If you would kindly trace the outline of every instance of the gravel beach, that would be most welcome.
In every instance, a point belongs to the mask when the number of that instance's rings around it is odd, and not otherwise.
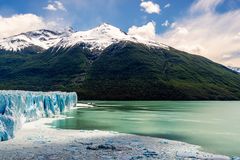
[[[70,160],[109,160],[115,159],[124,160],[159,159],[164,159],[168,160],[175,159],[212,159],[221,160],[230,159],[229,157],[207,153],[199,151],[199,147],[185,143],[163,139],[132,135],[113,132],[101,131],[89,131],[65,130],[52,128],[50,124],[55,118],[44,118],[34,122],[26,123],[21,130],[18,131],[15,138],[8,141],[0,142],[0,160],[31,159],[44,160],[48,159],[53,160],[65,159]]]

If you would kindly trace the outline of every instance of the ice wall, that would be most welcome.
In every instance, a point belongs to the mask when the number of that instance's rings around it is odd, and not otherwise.
[[[72,107],[76,105],[77,101],[77,95],[73,92],[69,93],[63,92],[41,92],[19,91],[0,91],[0,141],[7,140],[14,137],[14,134],[24,123],[36,120],[43,117],[51,117],[60,114],[64,111],[68,110]]]

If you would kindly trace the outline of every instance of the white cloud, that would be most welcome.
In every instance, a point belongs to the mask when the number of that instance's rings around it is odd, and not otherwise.
[[[49,3],[46,7],[42,8],[50,11],[55,11],[59,10],[66,11],[66,9],[63,4],[59,1],[54,1],[53,3]]]
[[[189,34],[189,32],[187,28],[183,27],[177,27],[176,30],[175,34],[181,35],[185,35]]]
[[[240,32],[236,34],[235,39],[240,39]]]
[[[41,29],[46,28],[53,28],[57,26],[58,25],[54,22],[48,22],[41,17],[37,16],[33,14],[17,14],[19,15],[14,15],[10,17],[4,17],[0,16],[0,38],[8,37],[14,35],[29,31]]]
[[[240,67],[240,29],[240,24],[238,20],[240,19],[240,9],[230,11],[223,13],[217,13],[214,7],[218,6],[217,5],[217,1],[219,3],[222,1],[212,0],[211,2],[211,6],[209,1],[205,1],[199,0],[190,8],[190,11],[194,10],[197,11],[201,10],[202,14],[192,15],[193,14],[188,15],[182,19],[175,22],[175,25],[166,32],[158,36],[158,39],[163,43],[165,43],[178,49],[186,51],[192,53],[201,55],[211,59],[219,63],[227,65],[232,65]]]
[[[155,22],[151,22],[147,23],[147,24],[140,27],[134,26],[133,25],[130,29],[129,27],[128,34],[131,35],[137,36],[147,39],[151,39],[155,38],[156,32],[155,26],[156,26]]]
[[[147,12],[145,13],[153,14],[154,13],[159,14],[161,10],[160,7],[160,5],[152,2],[153,1],[144,1],[142,0],[141,4],[139,5],[142,7],[143,11]]]
[[[44,9],[52,11],[56,11],[57,9],[53,4],[49,4],[45,7],[44,8]]]
[[[206,12],[213,12],[217,6],[223,2],[225,0],[196,0],[194,4],[192,6],[190,10],[191,13]]]
[[[165,5],[164,8],[168,8],[172,5],[169,3]]]
[[[177,24],[178,23],[174,22],[171,24],[171,28],[174,28]]]
[[[215,9],[224,0],[211,0],[211,2],[203,0],[197,0],[191,7],[189,10],[189,15],[178,20],[171,24],[163,23],[162,26],[167,24],[170,26],[168,31],[160,35],[156,35],[155,24],[154,22],[150,22],[142,27],[138,27],[134,26],[129,29],[129,34],[131,34],[149,38],[154,39],[178,49],[183,50],[190,53],[201,55],[219,63],[232,66],[240,67],[240,24],[238,20],[240,19],[240,9],[233,10],[223,13],[217,13]],[[200,14],[191,14],[193,13],[202,13]]]
[[[169,21],[167,19],[163,24],[162,22],[162,26],[167,27],[170,25]]]
[[[60,10],[66,11],[66,10],[63,4],[59,1],[55,1],[55,3],[56,7]]]

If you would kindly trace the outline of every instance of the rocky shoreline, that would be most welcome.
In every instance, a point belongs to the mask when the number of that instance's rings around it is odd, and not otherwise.
[[[104,160],[108,159],[131,160],[154,159],[164,159],[168,160],[175,159],[203,159],[226,160],[232,158],[225,156],[212,154],[199,151],[200,147],[192,145],[182,142],[172,141],[164,139],[132,135],[113,132],[99,131],[89,131],[65,130],[52,128],[49,124],[55,119],[51,118],[46,118],[25,124],[22,129],[18,131],[15,138],[8,141],[1,142],[0,147],[0,160],[19,159],[24,159],[31,160],[29,159],[43,160],[48,159],[52,160],[65,159],[72,160],[87,159],[85,160],[93,159]]]

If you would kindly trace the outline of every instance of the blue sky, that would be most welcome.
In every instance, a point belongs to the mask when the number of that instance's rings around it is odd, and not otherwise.
[[[161,10],[159,14],[149,14],[143,11],[140,6],[141,0],[57,0],[62,3],[66,9],[66,11],[60,10],[54,11],[43,9],[48,5],[54,3],[54,0],[0,0],[0,15],[4,17],[8,17],[14,14],[22,14],[31,13],[49,19],[64,18],[68,25],[70,25],[77,30],[88,29],[97,25],[101,23],[106,22],[118,27],[126,31],[133,25],[139,26],[144,24],[150,21],[154,21],[159,24],[164,23],[167,19],[171,23],[187,15],[188,10],[195,1],[196,0],[152,0],[152,2],[159,5]],[[217,11],[221,13],[240,8],[240,0],[225,0],[221,6],[217,7]],[[156,29],[158,33],[165,32],[168,28],[161,25],[157,25]],[[168,4],[170,4],[170,7],[166,8],[163,7]]]
[[[59,11],[51,11],[44,9],[48,4],[55,1],[43,0],[0,0],[0,15],[5,16],[10,16],[14,14],[22,14],[31,13],[47,18],[65,18],[74,28],[79,29],[87,29],[95,26],[102,22],[106,22],[116,26],[126,31],[130,26],[135,25],[142,25],[147,22],[152,20],[158,23],[162,23],[166,20],[173,22],[185,16],[188,9],[194,2],[194,0],[153,0],[152,2],[160,5],[161,10],[159,14],[149,14],[141,10],[140,3],[142,2],[139,0],[58,0],[63,4],[67,11],[57,10]],[[240,3],[236,2],[239,0],[226,0],[224,5],[221,5],[218,9],[219,12],[225,12],[232,9],[239,8]],[[160,25],[157,28],[158,33],[166,30],[166,28]],[[164,8],[165,4],[170,4],[170,7]]]
[[[20,32],[52,26],[54,24],[60,27],[72,26],[76,30],[87,30],[105,22],[120,28],[126,32],[133,26],[140,27],[135,29],[137,34],[145,31],[144,35],[155,35],[150,37],[177,48],[183,50],[196,54],[200,54],[220,63],[228,65],[240,66],[240,25],[239,21],[240,17],[240,0],[0,0],[0,36],[9,36]]]
[[[141,10],[140,6],[141,0],[60,0],[66,9],[66,11],[58,10],[60,11],[50,11],[43,8],[53,1],[43,0],[0,0],[0,15],[5,16],[10,16],[14,14],[22,14],[31,13],[47,18],[64,18],[76,29],[87,29],[95,26],[103,22],[106,22],[116,26],[126,31],[130,26],[135,25],[142,25],[147,22],[152,20],[159,23],[162,23],[166,20],[173,21],[178,18],[181,18],[185,13],[187,9],[193,2],[193,0],[184,0],[180,3],[175,0],[154,0],[153,2],[160,5],[161,10],[159,14],[149,14]],[[167,28],[159,26],[157,29],[160,32]],[[172,5],[168,8],[164,8],[164,6],[169,3]]]

